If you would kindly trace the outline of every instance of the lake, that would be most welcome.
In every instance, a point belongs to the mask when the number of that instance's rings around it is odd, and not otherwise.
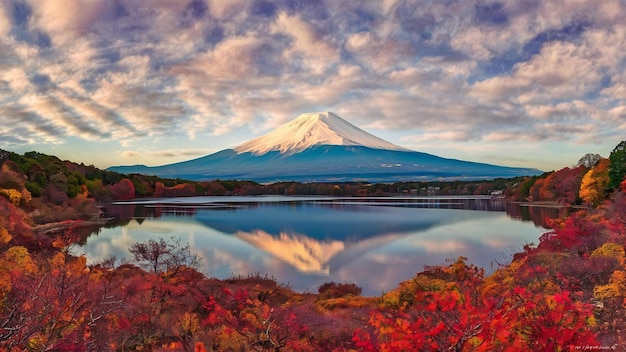
[[[93,233],[75,251],[86,256],[91,264],[111,255],[123,258],[129,258],[128,248],[134,243],[175,236],[191,246],[193,252],[202,257],[202,271],[209,276],[225,278],[235,275],[259,274],[270,276],[298,291],[317,292],[317,288],[326,281],[351,282],[363,287],[363,295],[379,295],[394,288],[402,281],[409,279],[427,265],[443,264],[448,259],[464,256],[472,263],[491,271],[500,263],[510,263],[512,254],[522,250],[523,244],[537,243],[541,234],[547,231],[542,223],[546,216],[558,216],[559,209],[542,209],[486,198],[415,197],[355,198],[262,196],[258,197],[201,197],[141,200],[115,203],[106,207],[107,216],[113,216],[119,220]]]

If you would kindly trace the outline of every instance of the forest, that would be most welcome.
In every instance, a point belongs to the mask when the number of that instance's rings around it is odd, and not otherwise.
[[[123,175],[33,152],[20,155],[0,150],[0,351],[345,351],[553,351],[625,348],[626,344],[626,252],[626,141],[621,141],[606,158],[588,153],[574,166],[532,177],[478,181],[411,182],[374,185],[359,183],[321,184],[284,183],[264,185],[249,181],[217,180],[206,182],[164,179],[142,175]],[[89,266],[85,257],[71,253],[81,225],[99,220],[98,202],[145,197],[163,197],[200,195],[323,194],[351,196],[400,194],[436,188],[440,194],[490,194],[497,189],[510,201],[547,202],[576,208],[569,216],[550,220],[550,227],[535,244],[529,244],[489,274],[462,256],[416,270],[414,277],[377,297],[362,296],[360,287],[352,283],[327,282],[315,292],[294,292],[288,285],[277,282],[267,273],[220,280],[203,275],[189,247],[175,238],[150,240],[128,248],[133,257],[122,265],[113,257]],[[51,223],[63,225],[44,231],[40,230]]]

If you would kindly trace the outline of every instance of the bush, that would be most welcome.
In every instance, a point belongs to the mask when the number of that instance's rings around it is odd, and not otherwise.
[[[30,192],[33,197],[39,197],[41,196],[43,191],[42,187],[38,184],[34,182],[26,182],[25,184],[25,188]]]
[[[21,194],[18,190],[14,189],[0,189],[0,195],[2,195],[14,205],[18,207],[21,201]]]
[[[319,299],[340,298],[349,295],[358,296],[362,293],[362,288],[357,285],[353,283],[341,283],[329,282],[321,285],[318,289]]]

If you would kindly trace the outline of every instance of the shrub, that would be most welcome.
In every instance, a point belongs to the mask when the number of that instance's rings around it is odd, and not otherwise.
[[[19,206],[21,199],[21,194],[18,190],[14,189],[0,189],[0,194],[6,197],[10,202],[16,206]]]
[[[362,288],[357,285],[353,283],[341,283],[329,282],[321,285],[318,289],[319,299],[323,299],[336,298],[343,297],[349,295],[359,296],[362,292]]]

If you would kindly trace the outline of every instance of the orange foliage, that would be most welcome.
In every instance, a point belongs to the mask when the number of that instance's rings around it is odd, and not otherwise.
[[[196,196],[196,191],[195,186],[189,183],[183,183],[175,185],[170,187],[166,187],[162,182],[156,182],[154,196],[159,198],[164,197],[181,197]]]
[[[566,168],[550,173],[547,177],[536,180],[534,185],[530,188],[529,195],[533,201],[552,201],[569,204],[574,204],[579,194],[580,183],[587,170],[583,165],[575,168]]]

